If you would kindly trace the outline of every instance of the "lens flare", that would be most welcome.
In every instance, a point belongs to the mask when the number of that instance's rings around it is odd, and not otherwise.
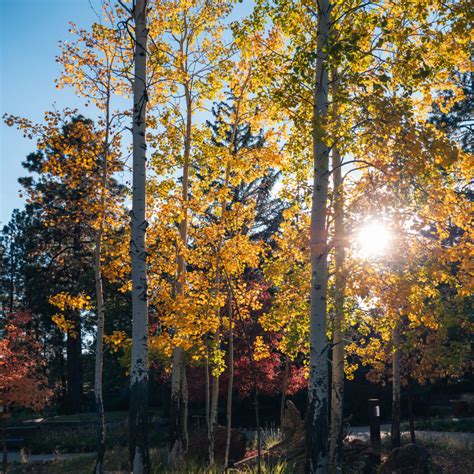
[[[381,222],[371,221],[360,228],[356,236],[356,241],[357,251],[362,258],[372,259],[373,258],[379,258],[389,251],[393,238],[392,234],[389,228]]]

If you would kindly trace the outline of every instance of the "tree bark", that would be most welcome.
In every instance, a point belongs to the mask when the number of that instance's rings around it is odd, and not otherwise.
[[[55,327],[52,342],[54,348],[54,352],[55,366],[57,367],[58,375],[57,379],[59,383],[60,395],[62,399],[67,401],[67,378],[65,361],[64,354],[65,342],[64,337],[64,333],[57,327]]]
[[[391,445],[392,449],[400,447],[401,443],[400,425],[401,419],[401,408],[400,401],[401,389],[400,366],[400,323],[397,321],[393,330],[393,341],[392,364],[392,412],[391,435]]]
[[[9,300],[9,311],[11,315],[14,311],[14,307],[15,279],[15,269],[13,247],[13,230],[10,236],[10,277]]]
[[[229,373],[228,380],[227,401],[226,414],[226,442],[224,464],[224,468],[228,467],[229,460],[230,444],[231,439],[232,417],[233,386],[234,372],[234,347],[233,324],[233,314],[231,294],[229,290],[228,299],[229,334],[228,359],[228,369]]]
[[[306,418],[307,466],[308,473],[327,473],[328,467],[328,344],[326,332],[327,320],[327,282],[328,278],[327,259],[327,233],[326,224],[328,181],[328,160],[329,148],[323,135],[323,124],[327,116],[328,106],[328,85],[327,52],[330,28],[330,0],[318,0],[318,25],[316,71],[313,104],[312,138],[313,144],[314,173],[310,232],[311,252],[311,273],[310,336],[310,367],[308,391],[308,408]]]
[[[211,396],[210,419],[209,446],[209,465],[211,468],[214,464],[215,435],[218,419],[218,406],[219,384],[219,380],[220,378],[218,374],[217,376],[211,376]]]
[[[8,464],[8,460],[7,437],[7,427],[8,415],[7,408],[5,405],[3,408],[4,411],[1,413],[2,425],[2,469],[5,474],[7,472]]]
[[[78,314],[74,314],[71,319],[73,321],[74,327],[67,332],[67,342],[66,346],[67,358],[67,411],[71,414],[77,413],[81,411],[82,391],[82,381],[81,352],[82,341],[80,320]]]
[[[344,265],[345,255],[344,240],[345,236],[344,225],[344,200],[340,150],[335,144],[332,153],[332,169],[334,192],[333,204],[334,216],[335,285],[332,354],[332,375],[331,408],[330,451],[330,461],[333,466],[339,466],[342,458],[343,424],[344,373],[344,310],[345,288]],[[337,79],[334,74],[333,81],[334,120],[338,121],[338,111],[336,103]]]
[[[82,339],[80,315],[78,311],[71,311],[68,319],[73,323],[73,327],[67,331],[66,351],[67,357],[67,411],[71,414],[77,413],[81,411],[82,396],[83,392],[82,377],[82,362],[81,358],[82,352]],[[82,251],[81,232],[81,223],[75,223],[73,230],[73,254],[74,260],[71,273],[71,286],[73,291],[77,291],[77,285],[81,275],[81,263],[83,255]]]
[[[106,425],[103,398],[103,363],[104,355],[103,346],[105,315],[105,310],[101,267],[102,247],[102,238],[104,230],[105,220],[106,196],[108,188],[108,171],[109,149],[110,119],[110,71],[108,75],[105,109],[105,132],[102,169],[99,211],[99,227],[96,233],[95,240],[95,248],[94,261],[96,296],[97,322],[94,387],[96,411],[97,415],[97,428],[98,432],[97,457],[95,471],[97,474],[102,473],[105,453]]]
[[[168,457],[168,464],[170,468],[175,467],[185,452],[187,443],[184,427],[186,417],[185,415],[186,411],[183,396],[183,382],[184,360],[184,351],[179,347],[175,347],[173,351],[173,362],[171,386],[170,421],[170,443]]]
[[[103,465],[105,450],[106,426],[103,399],[103,347],[104,325],[104,316],[105,312],[103,294],[103,289],[101,271],[101,230],[98,231],[96,239],[95,258],[95,282],[96,288],[97,322],[96,348],[95,363],[94,391],[95,397],[95,404],[97,416],[97,457],[95,471],[97,474],[103,472]]]
[[[280,413],[280,427],[281,437],[283,440],[285,436],[284,429],[284,419],[286,400],[286,394],[288,385],[289,373],[290,364],[289,357],[285,356],[283,381],[281,394]]]
[[[413,407],[413,381],[410,381],[410,382],[408,386],[408,401],[409,419],[409,423],[410,435],[411,443],[416,443],[415,424],[415,419]]]
[[[150,471],[148,441],[148,313],[147,289],[146,246],[145,240],[147,223],[146,218],[146,111],[148,98],[147,93],[147,0],[136,0],[134,3],[133,16],[135,28],[133,98],[133,188],[131,222],[131,243],[130,247],[132,282],[132,342],[130,416],[130,459],[131,469],[134,474],[148,473]]]
[[[214,465],[215,435],[218,421],[218,409],[219,387],[220,374],[211,376],[210,410],[209,415],[209,430],[208,434],[209,442],[209,466],[211,469]],[[220,344],[220,327],[214,335],[214,339],[213,344],[215,348],[219,348]],[[219,267],[217,271],[216,283],[217,287],[216,292],[216,300],[219,296],[220,276]],[[217,304],[216,311],[220,313],[220,309]],[[220,320],[220,314],[216,315]],[[217,264],[219,266],[219,258]]]
[[[226,224],[226,213],[227,203],[225,197],[221,203],[221,233],[217,248],[215,285],[216,315],[219,321],[219,326],[214,335],[214,347],[219,350],[221,339],[221,321],[219,301],[221,282],[221,260],[220,255],[224,239]],[[215,433],[217,427],[218,415],[219,378],[221,376],[217,375],[212,377],[211,405],[210,416],[209,447],[209,465],[211,468],[214,464],[214,455]],[[228,163],[225,170],[224,187],[226,190],[229,186],[230,172],[230,164]],[[234,123],[234,130],[232,135],[231,144],[233,143],[237,125]]]
[[[206,427],[209,438],[210,436],[210,426],[211,428],[210,419],[210,388],[209,365],[209,351],[206,347],[205,370],[205,401],[206,405],[205,409],[206,419]]]

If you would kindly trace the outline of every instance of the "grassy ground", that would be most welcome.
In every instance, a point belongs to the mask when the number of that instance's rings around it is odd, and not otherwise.
[[[97,442],[96,417],[96,413],[80,413],[82,414],[54,416],[42,419],[45,424],[41,424],[41,430],[37,435],[26,435],[23,448],[25,452],[32,454],[61,453],[81,453],[95,451]],[[107,431],[107,441],[110,446],[124,447],[128,445],[128,433],[125,427],[118,424],[126,421],[128,417],[128,411],[106,412],[106,419],[108,423],[119,423],[115,425],[109,425]],[[24,413],[17,413],[14,422],[9,424],[16,426],[23,421],[30,421],[35,418],[34,414],[26,412]],[[157,431],[152,431],[150,435],[151,441],[155,446],[163,442],[165,436]],[[156,410],[151,412],[154,421],[159,421],[161,413]],[[70,426],[63,427],[47,424],[56,422],[60,423],[71,422]]]
[[[71,415],[60,415],[45,417],[44,422],[84,422],[82,423],[94,422],[97,420],[97,416],[95,412],[87,412]],[[129,411],[112,411],[105,414],[107,422],[121,422],[128,419]],[[151,416],[155,419],[160,418],[162,414],[160,409],[150,409],[149,411]],[[21,422],[30,419],[34,419],[34,416],[24,414],[23,414],[17,416],[21,417]]]
[[[43,432],[29,439],[25,440],[24,450],[30,454],[61,453],[85,453],[95,451],[97,444],[97,433],[95,425],[89,426],[81,426],[76,429],[62,430],[58,431],[54,430]],[[107,431],[107,445],[115,447],[128,447],[128,428],[121,426],[113,427],[109,427]],[[150,431],[150,443],[155,446],[163,444],[166,435],[158,431]]]
[[[77,428],[62,430],[44,430],[41,435],[30,439],[25,447],[25,452],[35,454],[58,452],[62,453],[89,453],[96,449],[96,433],[94,425],[82,425]],[[93,471],[95,460],[94,455],[84,454],[80,457],[52,462],[12,466],[8,473],[27,473],[52,474],[68,472],[80,474]],[[474,473],[474,454],[457,449],[437,446],[426,446],[431,453],[434,463],[440,467],[440,472],[451,474],[469,474]],[[108,445],[114,447],[106,452],[105,470],[115,472],[128,472],[128,433],[125,426],[109,427],[107,435]],[[459,432],[474,432],[474,419],[449,420],[431,419],[416,422],[416,430]],[[172,472],[181,474],[192,473],[200,474],[205,472],[209,473],[205,466],[190,462],[174,471],[167,471],[166,466],[166,456],[164,450],[160,448],[151,450],[152,472],[159,474]],[[262,441],[267,449],[280,440],[279,429],[270,427],[262,431]],[[150,446],[161,447],[165,446],[166,434],[158,431],[151,431],[150,440]],[[262,474],[287,474],[295,472],[290,466],[281,465],[272,469],[264,468]],[[111,421],[121,421],[127,417],[127,412],[113,412],[107,417]],[[61,417],[60,421],[88,421],[89,414],[83,414],[72,417]],[[255,440],[247,446],[251,451]],[[402,426],[402,430],[409,427]]]
[[[26,465],[11,466],[7,474],[22,474],[26,473],[45,474],[60,474],[65,473],[84,474],[93,472],[95,460],[94,455],[82,455],[74,459],[44,463],[33,463]],[[466,451],[452,450],[436,447],[427,447],[431,453],[432,459],[441,474],[470,474],[474,472],[474,453]],[[172,472],[166,468],[166,459],[164,450],[151,450],[151,456],[152,474],[214,474],[221,473],[223,469],[217,468],[211,471],[206,469],[206,466],[200,465],[193,462],[189,462],[180,466]],[[115,449],[107,452],[105,463],[105,470],[110,472],[119,473],[129,472],[128,459],[128,454],[126,450]],[[263,466],[262,474],[294,474],[294,469],[290,466],[282,464],[270,469]],[[242,471],[230,470],[229,472],[238,473]],[[251,473],[257,471],[245,471]]]
[[[429,431],[452,432],[465,432],[474,433],[474,418],[456,419],[445,419],[433,418],[430,419],[415,421],[415,429],[421,431]],[[409,427],[408,423],[402,423],[401,427],[402,431],[408,431]]]
[[[88,423],[97,421],[97,416],[95,412],[87,412],[70,415],[45,415],[26,410],[23,411],[14,411],[10,416],[8,420],[8,426],[14,426],[26,422],[30,422],[34,420],[40,420],[43,422],[81,422]],[[110,411],[106,412],[106,421],[110,423],[113,422],[121,422],[128,419],[128,411],[122,411]],[[162,410],[158,409],[150,409],[149,411],[154,420],[162,418]]]
[[[42,474],[61,474],[65,473],[84,474],[89,474],[94,471],[95,459],[94,455],[89,455],[85,454],[73,459],[41,463],[32,463],[25,465],[11,465],[7,472],[9,474],[23,474],[27,473]],[[151,472],[154,474],[221,474],[224,470],[219,466],[212,470],[208,470],[206,466],[197,464],[193,461],[189,461],[173,470],[166,469],[166,453],[162,450],[151,450],[150,454],[151,460]],[[127,451],[115,449],[107,452],[104,465],[106,471],[117,473],[124,473],[129,472],[128,455]],[[263,466],[262,470],[262,474],[293,474],[294,470],[290,467],[282,464],[271,469]],[[250,474],[257,471],[253,470],[245,472]],[[227,471],[236,473],[241,472],[236,470]]]
[[[446,474],[470,474],[474,473],[474,454],[472,451],[464,450],[457,450],[438,446],[426,446],[430,452],[432,460],[436,467],[438,467],[441,473]]]

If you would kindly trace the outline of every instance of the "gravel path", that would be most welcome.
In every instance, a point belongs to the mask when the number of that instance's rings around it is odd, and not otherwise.
[[[458,449],[466,449],[474,452],[474,433],[460,432],[419,431],[415,431],[416,439],[426,444],[441,445],[444,447],[450,447]],[[368,441],[370,440],[369,426],[362,426],[360,427],[350,427],[348,431],[349,433],[349,437],[361,439]],[[390,424],[381,424],[381,435],[382,441],[390,438]],[[410,436],[409,432],[402,432],[402,440],[409,440]]]

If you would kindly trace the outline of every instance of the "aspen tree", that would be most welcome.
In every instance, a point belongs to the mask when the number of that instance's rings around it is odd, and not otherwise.
[[[103,239],[108,227],[106,208],[111,208],[110,195],[111,175],[119,169],[117,157],[111,153],[113,145],[121,138],[113,129],[111,102],[113,95],[123,90],[125,86],[121,80],[116,77],[118,71],[120,35],[113,25],[92,24],[91,30],[78,29],[73,23],[69,31],[74,35],[74,41],[61,43],[61,52],[57,60],[64,67],[56,87],[71,86],[89,102],[93,103],[103,115],[98,124],[103,128],[103,150],[100,157],[101,165],[100,169],[99,196],[97,207],[97,220],[94,236],[94,264],[97,322],[94,386],[95,403],[98,420],[98,438],[96,472],[102,473],[105,452],[106,426],[103,397],[103,370],[105,309],[102,268],[103,252]],[[106,19],[110,24],[115,20],[112,11],[104,9]]]
[[[203,109],[206,102],[220,92],[222,73],[226,66],[226,59],[231,53],[222,38],[223,30],[222,20],[231,10],[231,1],[221,0],[214,2],[177,0],[173,1],[153,0],[149,21],[150,67],[159,67],[159,73],[155,78],[157,83],[155,100],[159,109],[157,123],[172,131],[168,138],[177,154],[159,168],[156,173],[163,176],[170,171],[181,174],[179,237],[173,289],[175,302],[174,309],[179,308],[176,325],[180,325],[187,316],[184,304],[188,298],[187,257],[189,250],[190,188],[192,184],[193,148],[197,133],[195,121],[196,112]],[[187,413],[186,351],[182,344],[177,343],[173,349],[172,360],[170,422],[168,461],[170,467],[175,466],[182,458],[187,449],[188,440]]]
[[[392,449],[400,447],[401,441],[401,433],[400,429],[401,417],[401,381],[400,354],[401,350],[400,343],[400,321],[397,319],[394,324],[392,339],[392,404],[391,427],[391,445]]]
[[[344,383],[344,348],[345,344],[344,329],[345,271],[344,267],[345,253],[344,206],[344,192],[342,174],[342,161],[338,142],[333,142],[332,157],[333,197],[334,231],[333,237],[334,243],[334,299],[333,303],[334,309],[332,347],[332,371],[331,394],[331,403],[330,454],[330,461],[332,466],[338,466],[341,460],[343,435],[342,430]],[[337,84],[338,80],[334,71],[332,79],[333,120],[335,121],[336,129],[339,122],[337,102]]]
[[[226,426],[226,439],[224,461],[224,467],[227,467],[229,463],[229,457],[231,437],[232,421],[232,409],[233,393],[234,371],[234,330],[233,325],[234,325],[232,301],[232,296],[230,290],[228,290],[228,309],[229,327],[228,334],[229,332],[228,341],[228,382],[227,397]]]
[[[130,378],[131,397],[130,402],[130,461],[131,469],[134,474],[148,473],[150,469],[148,442],[148,337],[147,266],[145,235],[147,226],[146,215],[146,148],[147,104],[148,100],[147,89],[147,57],[148,51],[147,0],[134,0],[132,11],[134,26],[134,70],[133,93],[133,124],[132,128],[133,144],[133,178],[130,251],[131,259],[132,287],[132,348]]]
[[[318,0],[318,28],[313,106],[312,133],[314,168],[310,232],[311,271],[310,342],[308,397],[308,411],[306,417],[306,438],[308,457],[308,472],[323,474],[328,470],[328,356],[329,346],[326,333],[327,321],[327,288],[328,280],[327,257],[327,232],[326,223],[328,188],[328,163],[329,147],[324,132],[324,122],[327,116],[328,106],[328,67],[327,63],[331,20],[330,18],[331,4],[329,0]]]

